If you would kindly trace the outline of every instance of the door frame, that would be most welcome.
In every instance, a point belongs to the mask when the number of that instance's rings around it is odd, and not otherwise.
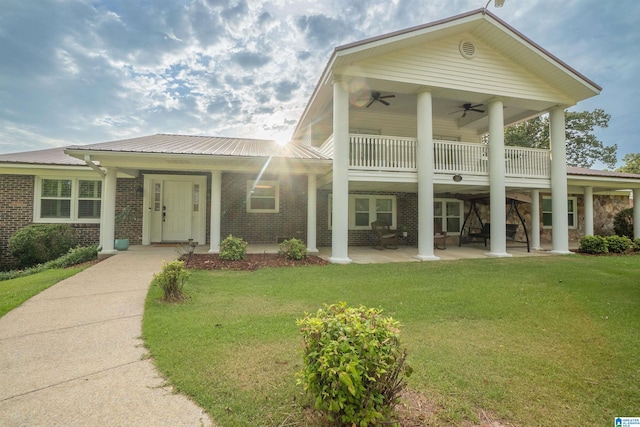
[[[143,216],[142,245],[151,245],[151,233],[152,221],[151,214],[154,207],[154,194],[153,181],[191,181],[192,185],[199,184],[199,205],[198,212],[192,212],[192,229],[191,238],[200,245],[206,244],[207,182],[207,175],[202,175],[145,174],[144,175]],[[192,207],[194,201],[192,199]]]

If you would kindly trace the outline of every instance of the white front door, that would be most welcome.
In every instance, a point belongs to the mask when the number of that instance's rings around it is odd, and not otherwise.
[[[200,244],[206,244],[206,201],[207,181],[205,176],[145,174],[144,194],[143,235],[143,244],[166,242],[186,242],[189,238]]]
[[[162,212],[163,216],[162,233],[162,241],[186,241],[192,237],[192,203],[193,185],[191,181],[183,181],[165,180],[163,183],[163,203]]]

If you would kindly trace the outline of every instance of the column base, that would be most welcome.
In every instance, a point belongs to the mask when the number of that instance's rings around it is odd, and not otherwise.
[[[550,252],[551,254],[560,255],[570,255],[575,254],[574,252],[561,250],[551,250]]]
[[[352,263],[352,260],[349,258],[342,258],[330,257],[329,256],[328,261],[335,264],[348,264]]]
[[[103,250],[98,252],[97,256],[98,260],[103,260],[119,253],[117,252],[120,252],[114,249],[112,250]]]
[[[435,261],[440,260],[440,258],[434,255],[419,255],[419,254],[413,257],[413,258],[418,260],[421,261]]]
[[[208,253],[213,254],[218,254],[220,252],[219,248],[215,249],[210,249],[209,248]]]
[[[486,253],[486,256],[494,258],[501,258],[512,257],[512,254],[511,254],[504,252],[500,253],[496,252],[488,252],[490,253]]]
[[[319,255],[319,250],[316,248],[307,248],[307,251],[309,255],[313,255],[315,256]]]
[[[531,250],[540,251],[546,250],[544,248],[540,246],[536,247],[533,247],[532,245]]]

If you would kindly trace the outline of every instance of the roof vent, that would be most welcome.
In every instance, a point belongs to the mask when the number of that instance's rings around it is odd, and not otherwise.
[[[466,40],[462,40],[459,45],[459,49],[462,56],[468,59],[471,59],[475,57],[476,51],[475,45],[470,41]]]

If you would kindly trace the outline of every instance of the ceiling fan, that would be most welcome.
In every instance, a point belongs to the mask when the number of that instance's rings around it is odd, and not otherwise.
[[[376,101],[377,101],[385,105],[385,106],[389,106],[391,104],[384,99],[395,98],[395,95],[393,94],[381,96],[381,92],[372,91],[370,97],[369,101],[366,106],[366,108],[368,108]]]
[[[471,103],[466,103],[461,106],[458,107],[462,109],[450,113],[448,114],[453,114],[461,112],[464,114],[460,117],[465,117],[469,111],[473,111],[481,113],[485,113],[485,110],[481,110],[477,108],[483,106],[483,104],[478,104],[474,105]]]

